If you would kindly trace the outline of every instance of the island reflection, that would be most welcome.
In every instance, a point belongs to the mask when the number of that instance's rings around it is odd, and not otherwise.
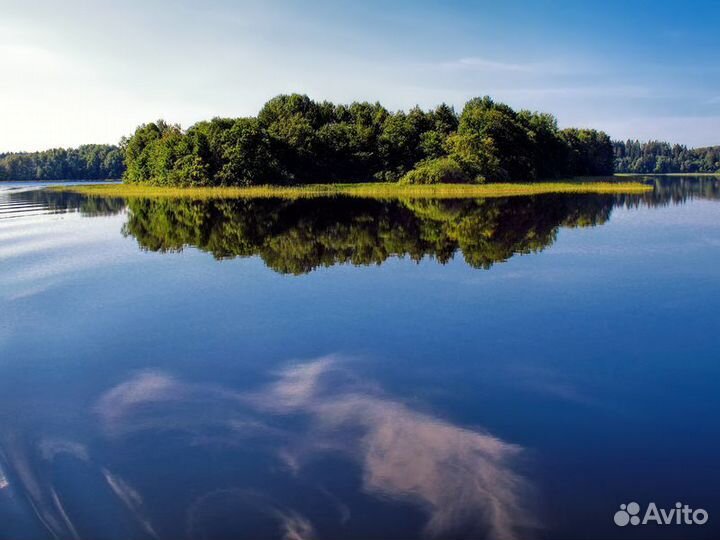
[[[130,200],[128,220],[123,230],[124,234],[134,237],[143,249],[160,252],[175,252],[191,246],[210,253],[218,259],[258,256],[272,269],[280,273],[303,274],[318,268],[347,263],[358,265],[381,264],[389,258],[406,256],[417,261],[429,256],[442,263],[448,262],[460,251],[469,266],[486,269],[517,254],[536,252],[553,243],[559,228],[597,225],[607,221],[615,199],[605,196],[543,196],[494,199],[387,201],[345,198],[292,200],[262,199],[211,200],[207,201],[147,199]]]
[[[284,199],[129,199],[93,197],[67,192],[40,190],[4,195],[8,200],[41,207],[51,213],[79,211],[83,216],[96,217],[128,212],[127,220],[122,229],[124,235],[135,238],[142,249],[153,252],[172,253],[191,247],[210,253],[217,259],[258,256],[270,268],[280,273],[298,275],[339,264],[378,265],[393,257],[407,257],[416,262],[429,257],[444,265],[460,254],[472,268],[487,269],[516,255],[538,252],[553,244],[560,229],[602,225],[609,220],[614,208],[653,207],[684,203],[695,198],[720,200],[720,179],[715,177],[676,177],[646,176],[633,178],[653,185],[654,191],[638,195],[565,194],[501,198],[445,200],[384,200],[337,197],[292,200]]]
[[[217,259],[258,256],[273,270],[287,274],[304,274],[318,268],[347,263],[358,265],[380,264],[392,257],[408,257],[416,262],[428,256],[445,265],[459,252],[472,268],[487,269],[516,255],[540,251],[553,244],[559,229],[601,225],[608,221],[614,207],[655,206],[678,204],[694,197],[720,199],[718,178],[653,178],[654,191],[643,195],[543,195],[530,197],[448,200],[377,200],[342,197],[293,200],[269,199],[194,200],[172,199],[129,199],[129,218],[123,229],[124,234],[136,238],[142,249],[157,252],[176,252],[191,246],[210,253]]]

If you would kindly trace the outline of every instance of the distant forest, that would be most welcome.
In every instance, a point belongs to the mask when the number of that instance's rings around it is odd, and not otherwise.
[[[391,112],[378,103],[355,103],[344,105],[314,101],[303,94],[276,96],[263,106],[256,118],[218,118],[197,123],[186,130],[163,121],[141,125],[124,144],[127,182],[174,186],[293,184],[376,181],[418,183],[505,181],[531,181],[539,179],[591,175],[608,175],[613,173],[613,149],[609,136],[596,130],[576,129],[559,129],[553,115],[527,111],[517,111],[488,97],[470,99],[459,115],[445,103],[428,112],[416,107],[408,111]]]
[[[614,142],[615,172],[620,173],[653,173],[657,174],[670,173],[713,173],[720,172],[720,146],[688,149],[686,146],[657,141],[642,142],[629,140],[625,142]]]
[[[122,151],[118,146],[89,144],[73,149],[64,149],[60,148],[37,152],[0,153],[0,180],[26,181],[41,180],[91,180],[120,179],[125,170]]]

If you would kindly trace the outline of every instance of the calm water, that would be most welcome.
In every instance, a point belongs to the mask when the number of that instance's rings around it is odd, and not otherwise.
[[[655,193],[641,196],[547,196],[490,200],[396,203],[356,200],[186,202],[102,200],[3,185],[0,194],[0,538],[16,540],[50,538],[115,539],[325,539],[500,538],[578,539],[717,538],[720,533],[720,331],[720,184],[719,180],[657,179]],[[612,519],[620,504],[632,502],[671,509],[677,500],[709,512],[706,525],[617,527]]]

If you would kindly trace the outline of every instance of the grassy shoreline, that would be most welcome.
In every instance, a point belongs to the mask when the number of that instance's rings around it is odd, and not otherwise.
[[[55,191],[71,192],[91,196],[133,198],[182,198],[205,199],[240,198],[287,198],[291,199],[336,196],[346,196],[368,198],[483,198],[536,195],[557,193],[636,194],[652,191],[653,187],[637,182],[540,182],[538,183],[512,184],[508,183],[471,185],[462,184],[412,185],[391,183],[335,184],[323,184],[300,186],[208,187],[182,188],[163,187],[127,184],[55,186],[48,188]]]

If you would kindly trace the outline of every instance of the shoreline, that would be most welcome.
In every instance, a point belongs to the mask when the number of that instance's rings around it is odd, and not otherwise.
[[[53,186],[47,188],[54,191],[72,192],[89,196],[131,198],[184,198],[207,199],[240,198],[285,198],[290,199],[344,196],[367,198],[427,198],[431,199],[468,198],[487,198],[552,194],[640,194],[652,191],[652,186],[636,182],[536,182],[538,183],[460,184],[411,185],[392,183],[326,184],[298,186],[205,187],[165,187],[128,184],[104,184]]]

